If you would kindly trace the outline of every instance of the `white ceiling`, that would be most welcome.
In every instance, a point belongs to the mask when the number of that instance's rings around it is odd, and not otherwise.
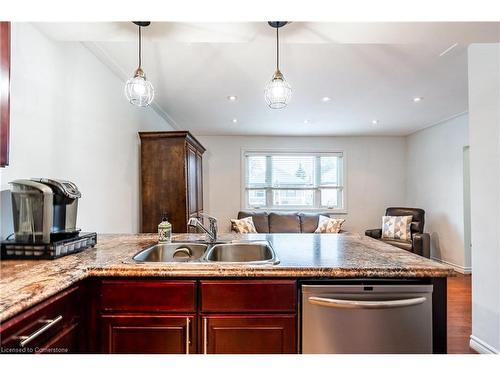
[[[476,42],[500,42],[500,23],[310,23],[294,22],[281,29],[281,70],[294,89],[289,107],[281,110],[268,109],[262,91],[274,71],[275,57],[275,32],[265,23],[230,23],[222,24],[154,23],[144,31],[143,67],[156,90],[154,109],[179,129],[187,129],[199,135],[405,135],[467,111],[467,45]],[[137,61],[137,30],[132,23],[37,23],[37,27],[53,39],[63,41],[82,41],[124,81],[133,74]],[[238,95],[237,102],[228,102],[227,95]],[[454,43],[459,43],[445,55],[439,55]],[[320,100],[325,95],[332,98],[327,104]],[[418,103],[412,102],[416,95],[425,99]],[[374,119],[379,120],[377,125],[371,124]]]

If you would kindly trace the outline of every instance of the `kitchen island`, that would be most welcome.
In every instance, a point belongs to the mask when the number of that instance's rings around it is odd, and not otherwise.
[[[28,314],[62,293],[68,293],[67,298],[73,298],[84,311],[76,311],[80,326],[85,326],[90,335],[78,338],[80,351],[101,352],[126,352],[131,350],[127,343],[121,346],[112,340],[120,335],[113,327],[128,325],[133,317],[142,320],[135,330],[159,320],[174,319],[174,327],[179,322],[176,340],[185,343],[185,352],[203,352],[207,350],[207,339],[202,342],[193,338],[206,328],[202,323],[209,324],[203,314],[216,313],[225,315],[238,313],[239,325],[246,319],[254,323],[266,314],[268,323],[275,312],[278,326],[282,321],[286,329],[280,328],[293,344],[284,352],[300,352],[300,345],[297,332],[287,332],[297,327],[298,285],[302,280],[373,279],[421,280],[434,285],[433,303],[434,352],[446,352],[446,277],[454,275],[451,268],[362,235],[345,233],[341,234],[278,234],[220,235],[221,241],[242,240],[249,241],[266,240],[271,243],[280,261],[274,265],[219,264],[215,263],[137,263],[131,258],[139,251],[155,243],[158,236],[151,234],[129,235],[99,235],[97,247],[52,261],[0,261],[0,316],[3,334],[13,332]],[[220,299],[246,295],[253,302],[235,301],[236,307],[204,307],[203,303],[220,293]],[[193,234],[180,234],[173,237],[174,241],[199,241],[204,236]],[[166,302],[157,297],[163,293],[178,299],[174,302]],[[228,286],[232,280],[239,280],[243,287],[232,290]],[[273,289],[278,294],[260,298],[256,292],[272,293]],[[151,341],[163,339],[157,334]],[[137,341],[131,334],[126,340]],[[187,297],[186,301],[180,302],[181,296]],[[154,301],[166,305],[154,306]],[[257,307],[260,302],[268,307]]]

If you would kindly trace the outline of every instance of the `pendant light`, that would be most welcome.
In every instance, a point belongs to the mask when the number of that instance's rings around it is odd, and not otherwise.
[[[269,107],[273,109],[280,109],[286,107],[291,97],[292,91],[291,87],[285,79],[279,68],[279,29],[288,23],[284,21],[271,21],[273,22],[268,22],[270,26],[276,29],[276,70],[270,82],[266,85],[265,92],[265,99]]]
[[[150,25],[150,22],[142,21],[134,21],[133,23],[138,26],[138,68],[134,71],[134,76],[127,81],[125,87],[125,95],[130,103],[140,107],[145,107],[150,105],[154,97],[154,88],[150,81],[147,80],[141,65],[142,61],[142,40],[141,29]]]

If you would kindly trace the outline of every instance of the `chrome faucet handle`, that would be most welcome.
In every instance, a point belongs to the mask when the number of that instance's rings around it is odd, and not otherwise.
[[[216,218],[205,213],[199,213],[199,217],[200,216],[207,219],[209,223],[209,230],[212,241],[216,241],[217,237],[217,230],[218,232],[217,224],[217,220]]]
[[[214,233],[217,233],[217,218],[216,218],[205,213],[200,213],[200,217],[201,216],[207,219],[208,219],[211,231]]]
[[[217,222],[217,219],[214,217],[202,212],[203,213],[199,213],[199,215],[203,217],[208,219],[210,223],[215,222]]]
[[[187,224],[188,226],[192,226],[196,227],[198,225],[199,221],[196,217],[190,217],[188,220]]]
[[[188,233],[189,231],[190,233],[189,228],[191,228],[200,229],[200,228],[205,232],[207,231],[205,227],[203,225],[198,218],[194,217],[190,217],[187,222]]]

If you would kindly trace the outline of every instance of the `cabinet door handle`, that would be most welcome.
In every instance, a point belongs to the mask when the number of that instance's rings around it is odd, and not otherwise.
[[[208,352],[207,348],[208,344],[208,322],[206,317],[204,317],[203,320],[203,354],[207,354]]]
[[[40,322],[47,323],[34,332],[29,335],[25,336],[19,336],[18,338],[20,341],[20,346],[23,347],[30,343],[31,341],[49,329],[55,325],[63,319],[62,315],[60,315],[53,319],[43,320],[38,321]]]
[[[191,320],[190,318],[186,318],[186,338],[185,342],[186,348],[186,354],[189,354],[189,349],[191,341],[190,340],[190,328]]]

